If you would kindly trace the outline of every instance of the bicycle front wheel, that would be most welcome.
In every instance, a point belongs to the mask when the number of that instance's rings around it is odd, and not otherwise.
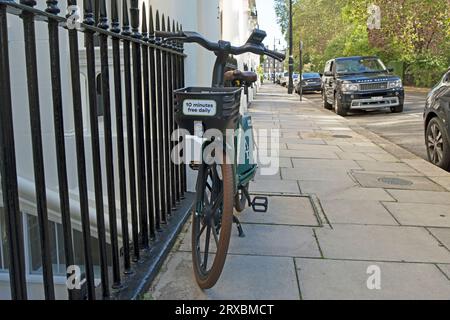
[[[199,171],[199,175],[197,183],[197,196],[196,205],[193,217],[192,236],[192,253],[195,276],[199,287],[203,289],[208,289],[213,287],[217,282],[222,272],[225,262],[228,250],[230,239],[233,220],[233,203],[234,197],[233,174],[232,165],[225,164],[221,165],[209,165],[203,164]]]

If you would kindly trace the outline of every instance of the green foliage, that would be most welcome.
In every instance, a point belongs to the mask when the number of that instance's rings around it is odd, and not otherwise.
[[[432,86],[438,81],[450,64],[450,0],[299,0],[294,2],[293,14],[294,36],[294,53],[297,69],[299,62],[299,43],[301,39],[304,43],[304,63],[310,65],[311,70],[322,71],[326,61],[335,57],[357,55],[377,55],[387,63],[394,61],[398,64],[403,65],[405,78],[406,83],[421,86]],[[278,17],[278,22],[287,36],[288,20],[288,0],[275,0],[275,10]],[[381,9],[381,30],[368,30],[367,23],[369,17],[368,8],[372,4],[377,4]]]

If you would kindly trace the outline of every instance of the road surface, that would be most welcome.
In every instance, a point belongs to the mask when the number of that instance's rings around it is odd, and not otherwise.
[[[427,160],[426,150],[424,142],[424,133],[422,117],[427,93],[427,91],[422,89],[407,89],[405,97],[405,106],[404,113],[398,114],[393,114],[386,110],[380,111],[359,111],[350,114],[347,118],[349,121],[362,127],[404,148],[422,158]],[[304,97],[317,103],[317,108],[322,108],[322,99],[320,94],[306,94]]]

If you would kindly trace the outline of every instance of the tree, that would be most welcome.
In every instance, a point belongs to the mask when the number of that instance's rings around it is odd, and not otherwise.
[[[294,3],[294,43],[298,44],[301,39],[304,43],[305,54],[313,69],[322,70],[325,63],[328,59],[340,56],[363,55],[377,55],[385,61],[399,61],[405,65],[406,73],[406,81],[413,84],[431,86],[439,79],[450,64],[450,0],[309,0],[299,0]],[[369,30],[367,24],[369,16],[368,7],[372,4],[378,5],[381,10],[381,30]],[[286,0],[276,0],[275,10],[278,16],[278,21],[283,30],[287,30],[287,21]],[[298,61],[298,45],[294,46],[295,61]]]

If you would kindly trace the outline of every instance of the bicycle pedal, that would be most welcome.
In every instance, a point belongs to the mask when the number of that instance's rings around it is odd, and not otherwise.
[[[266,197],[254,197],[251,205],[254,212],[265,213],[268,211],[268,198]]]

